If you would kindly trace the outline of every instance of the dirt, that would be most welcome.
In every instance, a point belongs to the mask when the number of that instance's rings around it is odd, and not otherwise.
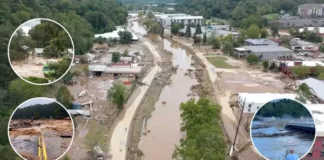
[[[60,59],[48,59],[41,57],[35,57],[33,60],[31,56],[29,56],[28,60],[22,61],[14,61],[12,62],[12,66],[14,70],[19,76],[24,77],[28,77],[32,76],[35,77],[44,78],[43,69],[43,65],[46,64],[47,61],[51,61],[56,62]]]
[[[38,138],[42,135],[44,139],[46,147],[47,155],[49,160],[53,160],[61,156],[66,150],[72,141],[73,133],[73,127],[71,119],[65,119],[63,120],[11,120],[10,129],[9,133],[11,142],[16,151],[24,157],[30,160],[35,160],[39,158],[37,157],[38,151]]]

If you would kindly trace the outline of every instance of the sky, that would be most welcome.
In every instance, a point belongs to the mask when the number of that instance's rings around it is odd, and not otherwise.
[[[29,21],[21,26],[20,25],[20,29],[22,29],[27,36],[29,31],[32,27],[33,27],[41,23],[40,19],[35,19],[31,21]]]
[[[34,99],[26,101],[19,106],[19,108],[22,108],[37,104],[48,104],[56,101],[50,99],[44,98],[37,98],[35,99]]]

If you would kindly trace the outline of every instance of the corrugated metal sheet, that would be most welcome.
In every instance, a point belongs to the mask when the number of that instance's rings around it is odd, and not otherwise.
[[[316,96],[322,100],[324,100],[324,83],[322,81],[312,78],[306,78],[308,79],[300,80],[296,81],[300,84],[303,84],[304,83],[308,85],[308,86]]]

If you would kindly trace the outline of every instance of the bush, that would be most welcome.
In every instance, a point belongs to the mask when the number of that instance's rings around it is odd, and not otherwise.
[[[259,60],[257,56],[254,54],[249,54],[247,57],[247,62],[251,65],[257,64]]]

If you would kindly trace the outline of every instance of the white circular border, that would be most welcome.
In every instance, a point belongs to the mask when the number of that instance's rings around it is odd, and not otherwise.
[[[71,115],[65,107],[64,105],[63,105],[59,102],[53,99],[45,97],[35,97],[37,98],[32,98],[27,100],[23,102],[19,105],[18,106],[13,112],[10,117],[9,121],[8,122],[7,135],[8,133],[8,139],[12,148],[16,153],[18,156],[25,160],[27,160],[26,158],[21,156],[16,150],[15,147],[14,148],[10,139],[9,128],[10,128],[10,124],[12,117],[18,108],[23,104],[29,101],[35,100],[38,99],[45,99],[50,100],[57,103],[58,104],[67,112],[70,117],[72,124],[73,131],[72,138],[70,142],[70,144],[66,150],[62,155],[55,159],[56,160],[57,160],[63,157],[68,151],[71,147],[73,143],[75,134],[75,128],[73,119]]]
[[[315,126],[315,133],[313,142],[310,148],[303,156],[299,157],[299,160],[300,160],[306,156],[312,149],[316,140],[317,136],[316,122],[315,121],[314,117],[312,113],[305,105],[305,104],[302,103],[297,100],[289,98],[282,98],[278,99],[274,99],[263,104],[254,114],[251,120],[250,125],[250,138],[254,148],[260,156],[267,160],[269,160],[269,159],[259,152],[259,151],[255,145],[253,140],[252,137],[252,123],[255,117],[255,116],[260,109],[266,104],[272,101],[277,100],[287,99],[288,100],[292,100],[302,105],[307,109],[311,116],[314,122]]]
[[[35,85],[47,85],[52,84],[60,80],[68,73],[72,66],[74,59],[75,53],[75,49],[73,40],[70,34],[66,29],[64,26],[57,22],[51,19],[45,18],[36,18],[29,20],[23,23],[18,27],[16,29],[12,34],[9,41],[8,46],[8,50],[7,48],[8,54],[8,58],[10,65],[12,69],[18,77],[28,83]],[[14,35],[17,31],[19,29],[25,24],[29,22],[33,21],[36,20],[46,20],[54,23],[58,25],[64,29],[64,30],[68,35],[72,43],[73,52],[73,56],[69,67],[63,75],[59,78],[53,81],[46,83],[37,83],[31,82],[27,80],[21,76],[17,73],[12,65],[12,64],[10,60],[10,47],[11,41]]]

